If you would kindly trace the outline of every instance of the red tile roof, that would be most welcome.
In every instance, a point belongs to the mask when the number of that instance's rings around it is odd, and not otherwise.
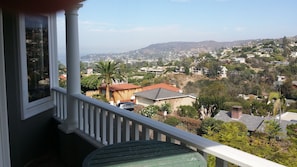
[[[144,87],[143,88],[142,90],[144,91],[149,90],[161,88],[176,92],[181,92],[181,89],[178,88],[172,85],[171,85],[164,83],[159,83],[161,84],[156,84]]]
[[[133,84],[129,84],[129,83],[127,84],[114,84],[110,86],[110,91],[117,91],[124,90],[135,89],[140,88],[142,87]],[[105,89],[106,86],[104,85],[105,86],[100,86],[101,89]]]

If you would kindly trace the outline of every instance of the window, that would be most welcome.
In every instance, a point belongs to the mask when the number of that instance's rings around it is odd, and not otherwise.
[[[51,94],[52,80],[54,78],[51,73],[53,68],[51,67],[54,62],[56,56],[55,52],[55,48],[53,44],[54,38],[56,38],[54,28],[55,21],[54,16],[42,15],[31,16],[27,15],[20,15],[20,51],[21,79],[21,92],[22,96],[20,96],[23,106],[22,119],[25,119],[44,111],[45,111],[53,107],[53,102]]]

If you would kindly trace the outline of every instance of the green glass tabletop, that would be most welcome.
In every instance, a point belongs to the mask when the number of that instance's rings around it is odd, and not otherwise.
[[[146,141],[133,141],[106,146],[95,150],[86,157],[83,163],[83,167],[99,167],[103,166],[124,167],[158,167],[162,166],[181,167],[207,167],[206,162],[204,158],[197,152],[193,150],[183,146],[171,143],[152,140]]]

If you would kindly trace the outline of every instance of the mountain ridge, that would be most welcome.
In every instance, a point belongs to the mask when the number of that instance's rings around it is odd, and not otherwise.
[[[160,43],[151,44],[143,48],[138,49],[126,52],[118,53],[113,53],[89,54],[80,58],[83,60],[97,61],[106,60],[106,58],[132,58],[137,59],[158,58],[172,55],[173,52],[175,55],[181,52],[185,52],[190,51],[194,53],[213,52],[223,48],[227,48],[243,46],[254,44],[263,41],[272,40],[280,42],[284,38],[278,38],[272,39],[266,38],[268,39],[259,39],[239,40],[223,42],[220,42],[212,40],[208,40],[197,42],[180,41],[176,41]],[[297,35],[292,37],[286,37],[292,40],[297,40]]]

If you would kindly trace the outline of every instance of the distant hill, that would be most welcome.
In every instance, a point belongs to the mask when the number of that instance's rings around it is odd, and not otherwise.
[[[243,41],[224,42],[209,41],[195,42],[172,42],[155,44],[149,45],[150,46],[138,50],[139,52],[148,53],[156,52],[173,51],[191,51],[189,50],[196,51],[214,51],[218,49],[231,47],[235,46],[239,46],[247,44],[253,41],[254,40],[241,40]]]
[[[261,39],[245,40],[241,40],[229,42],[206,41],[196,42],[172,42],[164,43],[152,44],[144,48],[122,53],[104,54],[91,54],[81,57],[82,61],[98,61],[112,59],[133,59],[144,60],[161,58],[165,59],[169,57],[170,59],[174,59],[179,57],[183,55],[182,52],[190,52],[194,54],[205,52],[211,52],[216,51],[223,48],[229,48],[237,46],[241,46],[253,44],[258,43],[262,41],[269,40],[281,41],[283,39],[281,38],[277,39]],[[287,37],[293,40],[297,40],[297,36],[292,37]]]

